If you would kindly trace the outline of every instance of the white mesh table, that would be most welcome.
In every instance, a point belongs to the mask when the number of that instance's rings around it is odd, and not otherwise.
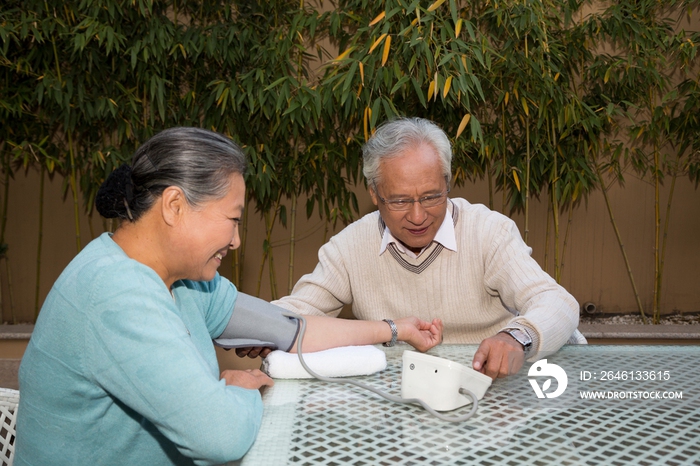
[[[255,444],[242,461],[244,466],[307,465],[587,465],[700,465],[700,346],[565,346],[548,360],[564,369],[568,376],[568,387],[560,397],[539,399],[528,379],[536,379],[543,387],[542,378],[528,377],[528,362],[517,376],[495,381],[480,404],[477,414],[470,420],[459,424],[447,423],[434,418],[417,406],[395,404],[353,386],[309,380],[297,381],[279,380],[263,396],[265,409],[261,430]],[[381,373],[357,379],[399,396],[401,384],[401,355],[408,345],[385,349],[389,367]],[[469,366],[476,347],[441,345],[428,352]],[[581,393],[603,393],[612,399],[583,399]],[[449,414],[457,416],[469,411],[466,406]]]

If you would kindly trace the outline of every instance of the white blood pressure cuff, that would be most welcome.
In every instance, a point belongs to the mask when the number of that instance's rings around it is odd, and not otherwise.
[[[265,347],[282,350],[288,352],[296,340],[299,329],[299,320],[281,315],[286,310],[261,299],[239,292],[234,307],[231,317],[223,333],[217,338],[213,340],[215,345],[225,348]]]

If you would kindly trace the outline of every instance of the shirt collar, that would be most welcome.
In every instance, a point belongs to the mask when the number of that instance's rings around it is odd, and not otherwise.
[[[457,252],[457,247],[453,216],[450,208],[451,202],[450,200],[447,211],[442,223],[437,232],[433,241],[452,251]],[[391,243],[395,244],[396,249],[401,253],[415,259],[427,248],[432,244],[432,242],[420,251],[417,255],[408,249],[392,235],[388,227],[385,226],[382,238],[382,242],[380,246],[379,255],[383,254]]]

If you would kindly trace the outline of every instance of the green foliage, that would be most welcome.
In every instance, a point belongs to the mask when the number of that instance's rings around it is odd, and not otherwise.
[[[697,185],[700,181],[698,33],[682,30],[679,22],[697,9],[698,2],[642,0],[603,3],[574,0],[382,0],[338,0],[334,3],[275,0],[264,2],[205,0],[75,0],[55,3],[44,0],[6,0],[0,8],[0,151],[3,171],[10,176],[19,165],[39,165],[64,177],[77,205],[82,194],[82,208],[91,213],[95,192],[107,174],[129,160],[134,148],[159,129],[180,125],[195,125],[223,132],[239,142],[249,155],[248,198],[269,221],[265,254],[271,253],[269,233],[276,221],[293,226],[297,198],[307,197],[306,216],[316,213],[330,221],[350,222],[358,204],[348,186],[360,182],[360,147],[378,124],[396,115],[421,116],[436,121],[453,138],[455,184],[485,177],[493,193],[500,190],[505,213],[527,208],[529,196],[548,196],[558,230],[558,212],[571,208],[593,190],[608,187],[598,173],[610,174],[622,184],[627,164],[659,185],[668,177],[688,176]],[[289,213],[284,206],[286,198],[293,206]]]

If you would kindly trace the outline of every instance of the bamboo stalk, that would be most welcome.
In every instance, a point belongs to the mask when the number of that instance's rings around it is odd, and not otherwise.
[[[39,302],[40,300],[40,288],[41,266],[42,243],[43,237],[43,211],[44,201],[45,175],[46,167],[42,163],[39,194],[39,214],[38,235],[37,250],[36,273],[35,296],[34,320],[37,320],[40,310]]]
[[[530,173],[530,161],[531,156],[530,151],[530,137],[529,116],[526,111],[525,119],[526,133],[526,169],[525,192],[525,207],[524,236],[524,242],[528,244],[529,228],[529,195]],[[528,34],[526,33],[524,38],[525,46],[525,57],[528,58]]]
[[[559,247],[560,230],[559,219],[559,204],[557,194],[559,176],[558,167],[558,160],[556,146],[556,131],[554,127],[554,121],[552,121],[551,136],[552,141],[554,161],[554,177],[552,191],[552,204],[554,228],[554,273],[556,282],[560,284],[561,276],[560,266]]]
[[[548,269],[549,253],[550,226],[550,216],[552,208],[551,201],[551,196],[549,196],[548,203],[548,207],[546,215],[546,221],[545,223],[546,227],[545,234],[544,257],[544,266],[543,268],[546,273],[549,273]],[[551,186],[549,188],[551,191]]]
[[[506,183],[507,179],[506,175],[507,167],[507,158],[506,160],[507,152],[506,148],[505,127],[505,100],[502,104],[503,110],[501,117],[501,135],[503,144],[502,151],[502,174],[503,178],[502,197],[502,214],[506,215],[507,195],[507,185]]]
[[[492,177],[490,160],[488,158],[487,160],[487,164],[486,171],[488,183],[489,201],[489,209],[493,210],[494,199],[493,188],[493,181]]]
[[[291,294],[295,282],[294,279],[294,268],[295,248],[295,244],[297,204],[297,195],[296,190],[292,193],[291,206],[291,214],[290,237],[290,245],[288,274],[288,283],[287,294]]]
[[[595,156],[595,151],[591,151],[598,179],[612,225],[617,238],[620,249],[624,259],[627,270],[628,276],[630,280],[643,323],[647,323],[643,307],[636,285],[623,242],[618,228],[616,223],[610,202],[600,169]]]
[[[265,226],[266,228],[266,235],[267,247],[263,249],[263,254],[260,266],[258,273],[258,277],[256,291],[256,296],[259,296],[261,288],[262,282],[262,278],[265,264],[268,258],[268,251],[271,246],[269,242],[269,210],[264,213]]]
[[[298,195],[296,186],[292,186],[291,207],[290,243],[288,271],[288,279],[287,294],[291,294],[295,282],[294,277],[295,244],[296,242],[296,220]],[[303,77],[303,62],[304,54],[298,51],[297,60],[297,82],[301,84]],[[296,167],[299,159],[299,149],[298,142],[295,138],[293,141],[293,152],[294,162],[293,166]],[[300,41],[300,46],[299,50],[304,50],[303,40],[301,40],[302,35],[299,35]],[[300,0],[299,8],[301,12],[304,8],[304,0]],[[273,292],[276,294],[276,285]]]
[[[92,211],[88,216],[88,225],[91,239],[95,239],[95,232],[93,222],[93,216]]]
[[[272,255],[271,235],[274,223],[275,222],[280,202],[281,190],[276,202],[273,211],[272,217],[269,210],[264,213],[266,232],[267,249],[263,251],[263,256],[258,275],[258,281],[256,291],[256,296],[259,296],[262,282],[262,276],[265,264]],[[274,268],[270,272],[270,278],[274,278]],[[273,267],[272,260],[269,264],[271,269]],[[273,285],[271,280],[271,282],[271,288]]]
[[[276,276],[276,272],[274,262],[274,257],[271,244],[270,246],[268,258],[268,263],[269,267],[268,267],[270,282],[271,300],[275,300],[278,298],[277,289]]]
[[[663,272],[665,260],[665,256],[667,243],[668,231],[670,220],[670,211],[675,188],[676,178],[677,180],[678,170],[676,169],[673,174],[669,195],[667,203],[664,223],[663,236],[663,240],[661,248],[661,255],[659,269],[657,288],[656,292],[657,306],[660,310],[662,284]]]
[[[9,161],[6,165],[3,157],[3,167],[5,172],[4,185],[4,194],[2,212],[2,223],[0,227],[0,247],[3,247],[4,251],[0,256],[0,260],[7,258],[7,250],[4,239],[6,230],[8,206],[9,192]],[[0,320],[4,322],[4,303],[2,297],[2,287],[0,282]],[[10,156],[8,152],[8,159]]]
[[[327,218],[324,226],[323,245],[324,244],[328,241],[328,236],[330,228],[330,218]]]
[[[560,262],[559,245],[560,235],[559,214],[558,216],[559,206],[558,201],[556,198],[556,184],[555,187],[552,191],[552,200],[553,204],[552,208],[553,212],[554,234],[554,269],[555,281],[560,284],[561,278]]]
[[[654,279],[653,302],[653,323],[658,324],[660,320],[660,310],[658,306],[658,295],[660,275],[660,226],[661,222],[660,215],[660,198],[659,161],[658,146],[655,142],[654,147],[654,187],[655,191],[654,206],[654,220],[655,224],[654,237]]]
[[[9,190],[10,172],[9,161],[4,167],[5,172],[4,185],[4,194],[3,205],[2,220],[2,224],[0,228],[0,245],[5,244],[5,236],[7,221]],[[10,157],[8,154],[8,158]]]
[[[525,208],[524,241],[527,245],[528,242],[529,230],[529,194],[530,172],[530,137],[529,118],[526,117],[526,169],[525,192]]]
[[[75,160],[74,147],[72,139],[72,133],[70,129],[66,128],[69,143],[70,165],[71,171],[70,180],[70,184],[73,196],[76,234],[76,241],[77,251],[80,252],[81,248],[80,233],[79,210],[77,191],[77,187],[75,167]],[[55,38],[52,33],[51,38],[57,76],[62,88],[63,84],[59,57],[58,56]],[[50,16],[50,11],[47,1],[44,1],[46,11]]]
[[[567,225],[565,232],[564,239],[561,251],[560,260],[560,266],[559,270],[560,276],[564,267],[564,259],[570,231],[572,222],[573,215],[573,200],[569,205]]]
[[[70,158],[70,167],[71,171],[69,180],[72,193],[74,212],[74,219],[76,239],[77,252],[81,252],[80,221],[79,202],[77,189],[77,178],[75,162],[74,146],[72,136],[72,132],[68,131],[69,152]]]
[[[7,162],[4,167],[5,171],[5,180],[3,206],[2,220],[2,224],[0,232],[0,245],[5,245],[5,235],[7,220],[9,192],[9,175],[10,169],[9,164],[9,159]],[[8,291],[10,302],[10,311],[12,323],[17,324],[16,319],[12,289],[12,284],[10,267],[9,262],[8,248],[6,247],[1,257],[0,255],[0,260],[4,259],[6,267],[6,271],[8,283]],[[4,313],[4,306],[1,307],[0,312]],[[1,295],[0,297],[0,307],[2,304]],[[8,160],[10,157],[10,153],[8,152]]]

